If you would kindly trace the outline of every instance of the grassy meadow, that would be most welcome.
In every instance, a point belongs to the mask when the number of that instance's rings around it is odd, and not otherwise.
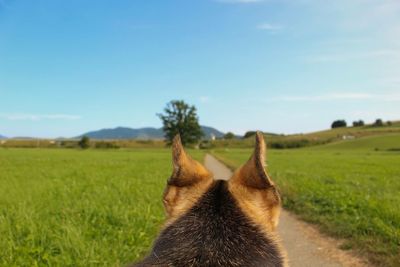
[[[0,266],[122,266],[143,256],[150,246],[164,218],[161,197],[167,179],[172,172],[170,149],[114,150],[34,149],[0,149]],[[190,153],[201,160],[204,155],[200,150]]]
[[[264,134],[268,148],[280,149],[284,149],[308,147],[340,142],[344,137],[357,139],[367,137],[376,137],[400,134],[400,121],[395,121],[388,125],[379,126],[368,125],[356,127],[343,127],[320,131],[302,134],[294,134],[288,135],[268,133],[264,133]],[[254,138],[251,137],[243,139],[218,140],[204,144],[204,147],[212,149],[223,148],[249,148],[254,146]],[[353,147],[360,147],[357,143]]]
[[[319,224],[322,230],[329,234],[346,240],[342,247],[344,249],[352,248],[378,266],[400,266],[400,151],[400,134],[391,134],[380,136],[369,136],[358,139],[338,142],[326,145],[307,148],[279,150],[268,149],[267,160],[269,173],[279,186],[284,199],[284,206],[294,212],[307,221]],[[212,152],[230,167],[234,168],[245,162],[251,153],[251,149],[217,149]]]
[[[172,171],[170,150],[163,148],[109,149],[90,149],[86,150],[51,148],[3,148],[0,153],[0,266],[121,266],[139,259],[147,252],[164,219],[161,197],[166,181]],[[278,185],[283,195],[285,207],[293,211],[305,220],[319,225],[324,232],[345,239],[342,249],[353,249],[378,266],[400,266],[400,212],[398,206],[400,202],[400,134],[395,126],[392,130],[380,128],[378,133],[373,129],[366,128],[367,133],[356,135],[356,139],[335,141],[322,145],[311,146],[298,149],[268,149],[267,158],[269,172]],[[227,141],[228,147],[214,148],[211,152],[231,167],[235,168],[246,161],[251,153],[251,139]],[[311,140],[323,135],[334,136],[339,129],[306,136]],[[190,154],[199,160],[203,158],[206,150],[191,150]],[[228,142],[236,142],[232,147]],[[358,129],[349,129],[355,133]],[[274,136],[266,136],[267,140]],[[368,131],[375,131],[374,135]]]

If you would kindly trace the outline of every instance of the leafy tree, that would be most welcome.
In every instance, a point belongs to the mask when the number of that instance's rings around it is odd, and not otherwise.
[[[334,128],[347,127],[347,124],[345,120],[337,120],[333,122],[331,126],[332,130]]]
[[[387,125],[390,126],[392,126],[393,125],[391,121],[387,121]]]
[[[383,119],[376,119],[376,120],[373,125],[373,126],[378,127],[380,127],[384,125],[383,121],[381,120]]]
[[[83,149],[86,149],[90,147],[90,138],[87,136],[83,136],[79,142],[78,143],[79,147]]]
[[[244,134],[243,138],[245,139],[253,136],[256,134],[256,131],[248,131]]]
[[[204,134],[199,124],[195,106],[191,106],[186,103],[182,100],[171,100],[164,109],[165,114],[157,114],[163,123],[163,129],[165,137],[168,143],[171,144],[173,139],[175,135],[179,133],[183,144],[193,144],[198,142]]]
[[[363,120],[358,120],[360,121],[355,121],[353,122],[353,126],[356,127],[364,126],[365,124]]]
[[[224,139],[234,139],[235,137],[235,136],[232,132],[228,132],[224,135]]]

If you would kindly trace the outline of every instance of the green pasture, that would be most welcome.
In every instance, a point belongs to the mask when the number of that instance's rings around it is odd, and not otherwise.
[[[0,266],[123,266],[144,256],[159,230],[164,218],[161,197],[166,181],[172,171],[170,149],[155,148],[137,149],[91,149],[87,150],[67,149],[30,149],[0,148]],[[285,207],[295,212],[303,219],[320,225],[322,231],[344,239],[343,249],[353,249],[379,266],[400,266],[400,212],[398,206],[400,202],[400,134],[387,133],[331,143],[326,145],[297,149],[269,149],[267,153],[268,170],[282,192]],[[217,148],[211,152],[233,168],[245,162],[251,154],[251,149],[241,148]],[[205,152],[193,149],[190,154],[201,161]]]
[[[0,149],[0,266],[122,266],[143,256],[150,246],[164,218],[161,197],[167,179],[172,171],[170,149],[120,150],[88,150],[84,151],[68,149]],[[201,160],[203,152],[190,153]]]
[[[378,266],[400,266],[400,152],[387,150],[400,147],[400,134],[375,137],[367,137],[308,148],[285,150],[268,150],[267,155],[268,171],[279,186],[284,200],[284,206],[298,214],[303,219],[320,225],[322,231],[332,235],[346,240],[342,247],[344,249],[352,248]],[[219,149],[212,152],[233,169],[246,161],[251,153],[251,149]]]
[[[330,150],[343,150],[345,151],[349,150],[353,150],[374,151],[372,150],[380,151],[378,150],[385,151],[400,151],[400,136],[399,132],[394,134],[389,134],[374,136],[368,136],[352,140],[345,140],[328,144],[324,146],[316,146],[315,149]]]

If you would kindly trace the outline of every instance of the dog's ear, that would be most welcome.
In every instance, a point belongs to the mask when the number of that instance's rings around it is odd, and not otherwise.
[[[265,162],[265,152],[266,148],[262,133],[258,132],[257,131],[256,136],[254,152],[248,161],[240,168],[235,172],[229,181],[229,189],[239,204],[244,213],[248,216],[258,225],[265,227],[266,231],[274,231],[277,225],[279,218],[281,201],[279,193],[273,182],[269,177],[264,168]]]
[[[186,153],[181,142],[181,139],[178,133],[173,140],[172,146],[173,168],[173,172],[167,184],[180,187],[189,186],[201,181],[211,176],[210,172],[201,164],[193,159],[188,155]]]
[[[193,206],[209,187],[213,180],[213,176],[202,164],[197,161],[192,159],[185,151],[181,142],[180,136],[178,134],[173,140],[172,147],[173,169],[172,174],[167,183],[167,186],[164,192],[163,202],[169,220],[167,221],[171,222],[180,216]]]
[[[254,151],[252,155],[248,161],[238,170],[232,178],[232,182],[236,182],[241,184],[245,186],[257,189],[265,189],[274,185],[272,181],[268,176],[264,168],[265,166],[265,153],[266,147],[262,132],[257,132],[256,134]]]

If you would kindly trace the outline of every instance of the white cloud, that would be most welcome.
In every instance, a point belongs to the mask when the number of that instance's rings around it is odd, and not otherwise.
[[[265,30],[271,32],[275,32],[279,31],[283,29],[283,26],[281,25],[266,23],[262,23],[257,26],[257,28],[261,30]]]
[[[81,116],[76,115],[60,114],[34,114],[18,113],[15,113],[11,114],[0,114],[0,118],[2,118],[8,120],[14,120],[12,121],[19,120],[28,120],[32,121],[51,120],[76,120],[81,119]]]
[[[319,55],[310,57],[307,61],[313,63],[337,62],[341,62],[353,60],[377,59],[381,58],[388,59],[393,59],[397,60],[400,59],[400,49],[383,49],[379,50],[375,50],[366,52],[347,54],[341,54],[337,53],[335,54],[331,54]]]
[[[293,96],[282,96],[267,100],[269,102],[273,101],[273,102],[277,101],[298,102],[317,102],[324,101],[347,100],[364,100],[385,101],[389,102],[400,101],[400,93],[385,93],[381,94],[365,93],[354,93],[351,92],[347,93],[332,93],[320,95],[315,95]]]
[[[209,103],[210,99],[208,96],[200,96],[199,101],[204,104],[205,103]]]

